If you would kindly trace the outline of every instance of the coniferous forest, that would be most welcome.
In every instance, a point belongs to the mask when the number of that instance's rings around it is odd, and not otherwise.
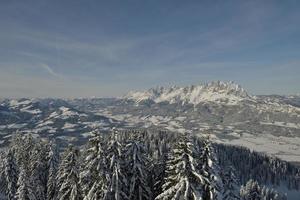
[[[59,148],[55,141],[37,139],[29,135],[14,135],[9,148],[1,153],[0,172],[0,199],[7,200],[128,200],[210,200],[216,199],[233,200],[281,200],[288,199],[287,195],[276,191],[273,187],[287,185],[289,189],[300,190],[300,170],[295,166],[279,159],[254,152],[242,147],[231,146],[212,143],[208,137],[198,137],[185,134],[170,133],[162,131],[138,131],[133,130],[120,132],[114,131],[109,134],[102,134],[95,132],[87,144],[83,147],[69,146],[63,149]]]
[[[300,200],[300,0],[117,0],[0,0],[0,200]]]

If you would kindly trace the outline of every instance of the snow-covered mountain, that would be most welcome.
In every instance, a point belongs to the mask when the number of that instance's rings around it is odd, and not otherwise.
[[[140,92],[130,92],[122,98],[109,100],[97,99],[74,100],[72,103],[78,110],[86,110],[92,112],[101,113],[106,116],[117,120],[124,121],[132,127],[147,128],[157,128],[173,132],[190,133],[196,134],[206,132],[210,133],[217,142],[241,145],[259,151],[268,153],[289,161],[300,162],[300,98],[296,95],[291,96],[273,95],[250,95],[240,86],[232,82],[222,82],[218,81],[202,85],[182,87],[171,87],[169,88],[159,87]]]
[[[56,138],[67,141],[78,142],[86,140],[90,131],[96,128],[104,131],[114,127],[127,129],[146,128],[164,130],[172,132],[189,133],[199,134],[197,133],[209,132],[215,136],[215,141],[245,146],[260,151],[272,154],[289,161],[300,162],[300,97],[296,95],[292,96],[268,95],[250,95],[240,86],[232,82],[216,82],[193,86],[164,88],[160,87],[142,92],[131,92],[122,98],[111,98],[107,99],[87,98],[62,100],[58,99],[8,99],[0,101],[0,144],[5,144],[16,131],[33,133],[38,136]]]
[[[104,132],[109,130],[113,127],[117,127],[120,123],[117,121],[106,117],[102,115],[98,115],[90,112],[81,111],[75,108],[66,101],[61,99],[27,99],[5,99],[0,102],[0,146],[6,144],[11,136],[16,132],[27,133],[31,133],[37,137],[54,138],[66,143],[70,142],[75,143],[83,143],[88,137],[90,132],[96,128],[98,128]]]
[[[208,84],[195,85],[184,87],[178,87],[174,86],[169,88],[159,87],[140,92],[130,92],[123,98],[133,100],[138,103],[146,101],[152,101],[156,103],[164,102],[168,102],[171,104],[175,103],[190,104],[196,105],[202,102],[213,102],[232,105],[236,104],[241,101],[245,100],[249,100],[253,99],[241,86],[232,82],[228,82],[216,81],[217,82],[206,83]]]

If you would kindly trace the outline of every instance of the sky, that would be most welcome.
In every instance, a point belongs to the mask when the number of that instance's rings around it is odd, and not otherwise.
[[[181,86],[208,82],[216,80],[233,81],[241,85],[251,94],[300,94],[300,0],[230,0],[226,1],[220,0],[118,0],[25,0],[0,0],[0,97],[18,98],[23,97],[106,97],[121,96],[132,90],[142,90],[158,86],[176,85]]]

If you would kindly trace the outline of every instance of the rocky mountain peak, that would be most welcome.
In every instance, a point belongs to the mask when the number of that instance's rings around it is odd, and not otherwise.
[[[194,85],[183,87],[174,86],[166,88],[164,87],[158,87],[150,89],[146,91],[136,92],[130,92],[123,98],[133,100],[138,103],[147,100],[151,100],[157,103],[161,102],[178,103],[183,103],[198,104],[205,101],[212,102],[217,102],[229,104],[235,104],[240,101],[251,98],[247,93],[240,85],[230,82],[216,81],[204,84]]]

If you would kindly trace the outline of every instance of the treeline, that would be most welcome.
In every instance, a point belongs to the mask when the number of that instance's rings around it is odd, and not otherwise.
[[[282,184],[287,185],[288,189],[300,190],[300,169],[294,165],[288,162],[260,153],[252,151],[244,147],[230,146],[232,145],[216,144],[216,149],[218,156],[220,166],[225,166],[229,163],[235,167],[237,176],[242,184],[246,184],[249,179],[255,179],[259,184],[279,186]]]
[[[261,164],[262,155],[253,153],[245,149],[213,144],[208,138],[202,138],[186,135],[163,132],[131,131],[116,132],[109,134],[102,134],[95,132],[93,137],[89,141],[84,148],[80,149],[74,146],[70,146],[60,153],[55,143],[36,139],[29,135],[16,135],[7,150],[1,154],[0,177],[0,199],[19,200],[119,200],[127,199],[132,200],[166,200],[171,199],[190,200],[235,199],[252,200],[261,199],[268,200],[275,199],[280,200],[287,197],[262,185],[262,181],[257,182],[257,177],[253,173],[245,174],[247,169],[260,166],[265,167],[273,173],[277,173],[279,169],[272,169],[283,166],[279,164],[271,165],[263,161]],[[284,175],[292,179],[296,169],[292,170],[288,167],[280,176],[279,180],[285,180]]]

